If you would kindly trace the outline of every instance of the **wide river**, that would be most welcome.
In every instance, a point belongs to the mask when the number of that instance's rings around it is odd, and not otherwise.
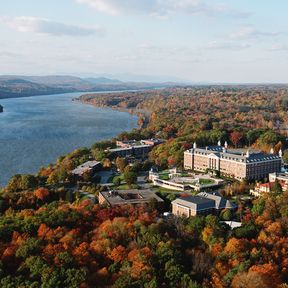
[[[79,96],[84,93],[69,93],[56,95],[25,97],[27,98],[0,99],[0,103],[4,108],[4,113],[0,113],[0,187],[6,185],[10,177],[19,173],[36,173],[41,166],[45,166],[56,161],[59,156],[69,152],[79,147],[88,147],[99,140],[108,139],[115,136],[123,131],[127,131],[137,127],[137,117],[127,113],[115,111],[110,109],[98,108],[72,101],[72,98]]]

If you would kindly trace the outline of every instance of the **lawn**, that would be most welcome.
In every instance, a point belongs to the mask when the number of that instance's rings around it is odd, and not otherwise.
[[[171,193],[171,192],[174,193],[184,193],[181,191],[171,190],[169,189],[156,186],[153,186],[153,187],[156,191],[160,193],[162,192]]]
[[[113,183],[113,180],[116,178],[120,178],[121,181],[125,180],[124,179],[124,175],[122,174],[120,175],[114,175],[110,177],[109,176],[108,183]]]
[[[137,189],[140,187],[136,184],[132,184],[130,187],[128,184],[123,184],[117,187],[114,188],[117,190],[128,190],[133,189]]]
[[[199,179],[200,185],[204,185],[213,184],[215,183],[215,181],[211,179],[205,179],[201,178],[203,179]]]
[[[187,173],[182,173],[181,172],[180,177],[188,177],[191,176]]]
[[[162,180],[169,180],[169,174],[167,173],[163,174],[160,174],[159,178]]]

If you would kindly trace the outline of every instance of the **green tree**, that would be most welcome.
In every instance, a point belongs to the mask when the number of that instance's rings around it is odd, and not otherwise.
[[[41,240],[39,240],[35,238],[30,238],[19,247],[16,252],[16,257],[19,257],[26,258],[31,255],[37,254],[39,252],[41,243]]]
[[[222,209],[220,216],[224,221],[228,221],[232,219],[232,213],[230,209],[224,209],[223,211]]]
[[[279,179],[276,179],[274,184],[272,188],[272,190],[275,194],[279,194],[283,192],[281,185],[278,180]]]
[[[285,163],[288,163],[288,151],[287,149],[284,153],[282,158]]]
[[[38,180],[35,176],[31,175],[28,174],[24,175],[17,174],[11,178],[6,188],[7,191],[10,192],[15,192],[25,190],[32,189],[36,188],[38,184]]]
[[[121,181],[120,177],[114,177],[113,182],[114,185],[116,186],[120,186],[121,182]]]
[[[124,175],[124,179],[129,186],[133,185],[131,184],[136,184],[137,182],[137,174],[134,172],[125,172]]]
[[[165,278],[168,280],[171,287],[177,287],[182,276],[183,275],[182,268],[179,264],[176,263],[174,259],[173,259],[166,262],[165,267]]]
[[[92,150],[91,149],[92,155],[95,159],[95,160],[100,161],[102,161],[105,157],[106,159],[106,154],[104,150],[102,149],[97,148]]]
[[[258,140],[260,145],[273,145],[273,146],[281,140],[278,134],[272,130],[268,130],[268,131],[262,134],[261,135]]]

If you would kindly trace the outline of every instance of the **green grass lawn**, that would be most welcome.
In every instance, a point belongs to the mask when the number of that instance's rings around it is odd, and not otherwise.
[[[134,184],[130,186],[127,184],[123,184],[117,187],[115,187],[117,191],[118,190],[128,190],[133,189],[137,189],[140,187],[136,184]]]
[[[155,191],[162,193],[160,192],[172,193],[170,192],[175,193],[183,193],[183,191],[178,191],[169,189],[156,186],[153,186],[153,189],[155,189]]]
[[[200,185],[204,185],[213,184],[215,183],[215,181],[210,179],[205,179],[201,178],[203,179],[199,179]]]
[[[108,182],[109,183],[113,183],[113,180],[116,178],[120,178],[121,181],[125,180],[124,179],[124,175],[122,174],[120,175],[116,175],[109,177]]]
[[[187,173],[182,173],[181,172],[180,177],[188,177],[191,176]]]
[[[162,180],[169,180],[169,174],[167,173],[163,174],[160,174],[160,177],[158,177]]]

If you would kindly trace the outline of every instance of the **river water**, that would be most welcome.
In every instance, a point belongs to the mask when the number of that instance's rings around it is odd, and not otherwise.
[[[36,173],[41,166],[45,166],[56,161],[59,156],[69,152],[79,147],[88,147],[97,141],[112,138],[123,131],[127,131],[137,127],[137,117],[126,113],[104,108],[98,108],[72,101],[72,98],[79,96],[84,93],[68,93],[55,95],[24,97],[26,98],[0,99],[0,103],[4,108],[4,113],[0,113],[0,187],[6,185],[9,178],[14,175],[20,173]]]

